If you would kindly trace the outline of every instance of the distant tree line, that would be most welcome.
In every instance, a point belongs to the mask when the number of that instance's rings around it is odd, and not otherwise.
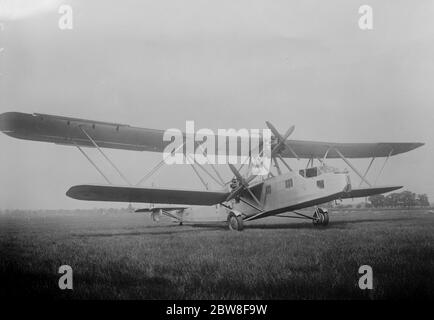
[[[412,192],[408,191],[403,191],[399,193],[392,193],[385,196],[381,194],[368,197],[368,201],[370,202],[373,207],[378,208],[390,207],[391,208],[403,207],[407,208],[414,207],[429,207],[430,205],[427,194],[416,194]]]

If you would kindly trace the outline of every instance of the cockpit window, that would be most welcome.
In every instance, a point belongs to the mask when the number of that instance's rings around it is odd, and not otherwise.
[[[321,166],[309,168],[301,170],[299,170],[299,174],[303,177],[308,178],[316,177],[326,173],[334,173],[339,174],[343,173],[347,174],[349,172],[346,170],[340,170],[336,168],[326,165],[323,163]]]
[[[322,173],[318,170],[317,166],[312,168],[304,169],[299,171],[300,175],[306,178],[316,177],[317,176]]]

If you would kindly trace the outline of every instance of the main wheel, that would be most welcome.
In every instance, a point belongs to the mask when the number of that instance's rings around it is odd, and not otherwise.
[[[317,208],[314,212],[312,222],[314,226],[317,226],[322,224],[323,219],[324,219],[322,215],[318,210]]]
[[[320,225],[324,226],[327,226],[329,222],[329,216],[327,210],[321,208],[317,208],[314,213],[312,221],[315,227],[316,226]]]
[[[241,216],[236,216],[232,211],[228,216],[228,226],[231,231],[242,231],[243,229],[243,220]]]
[[[323,213],[323,217],[324,217],[323,221],[323,225],[326,226],[328,225],[329,221],[329,216],[327,211],[326,211],[324,212]]]

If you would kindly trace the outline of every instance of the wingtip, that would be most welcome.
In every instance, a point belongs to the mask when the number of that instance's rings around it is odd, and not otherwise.
[[[25,128],[26,123],[31,115],[24,113],[12,111],[8,111],[0,114],[0,132],[1,132],[15,138],[23,138],[22,136],[23,128]]]
[[[13,122],[17,113],[15,112],[5,112],[0,114],[0,131],[6,133],[10,131],[12,126],[13,126]]]
[[[396,190],[402,189],[404,186],[393,186],[391,191]]]
[[[74,186],[70,187],[66,192],[65,195],[69,197],[74,199],[73,192]]]
[[[412,142],[414,143],[409,143],[411,149],[409,150],[413,150],[420,147],[424,146],[426,144],[423,142]]]
[[[73,199],[79,200],[83,200],[84,199],[80,196],[80,192],[79,191],[88,186],[86,185],[74,185],[67,190],[65,194],[69,197]]]

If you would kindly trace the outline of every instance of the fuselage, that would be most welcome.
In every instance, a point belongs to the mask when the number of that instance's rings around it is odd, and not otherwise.
[[[311,206],[327,202],[338,198],[340,194],[351,189],[351,184],[348,172],[339,170],[328,166],[319,166],[290,172],[264,180],[262,184],[258,184],[258,187],[252,187],[251,189],[261,204],[264,211],[270,212],[270,215]],[[233,208],[243,213],[246,218],[258,214],[258,210],[242,201],[233,201]],[[250,203],[257,206],[253,200],[249,199]]]

